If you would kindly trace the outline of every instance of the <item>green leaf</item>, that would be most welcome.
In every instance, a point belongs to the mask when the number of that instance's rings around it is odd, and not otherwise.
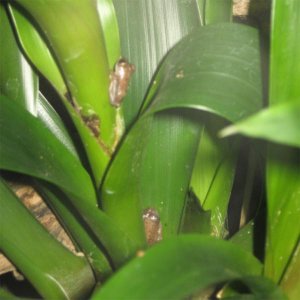
[[[289,298],[290,299],[299,299],[300,295],[299,279],[300,277],[300,244],[299,241],[297,247],[294,252],[295,254],[292,258],[287,269],[281,282],[281,286]]]
[[[166,109],[182,107],[203,110],[213,113],[234,122],[252,114],[260,109],[262,105],[262,93],[259,45],[258,32],[253,28],[238,24],[223,23],[206,26],[195,30],[174,47],[162,65],[160,72],[161,79],[158,84],[157,93],[148,109],[147,114]]]
[[[224,1],[216,0],[206,0],[205,3],[205,25],[224,22],[227,22],[231,21],[232,13],[232,0],[222,0]]]
[[[267,169],[267,185],[268,207],[267,232],[267,242],[265,268],[266,275],[270,277],[275,281],[279,281],[283,275],[288,265],[294,254],[295,248],[299,241],[300,231],[299,221],[300,201],[300,150],[298,149],[272,145],[269,149],[269,155]]]
[[[194,293],[202,291],[209,287],[228,281],[239,279],[249,286],[253,293],[259,295],[276,295],[276,288],[274,285],[270,290],[269,281],[267,285],[262,277],[256,279],[250,276],[256,276],[260,274],[261,270],[261,265],[253,256],[243,251],[238,247],[224,241],[214,239],[210,237],[198,235],[184,235],[162,242],[148,250],[143,257],[139,257],[133,260],[121,270],[102,287],[95,292],[92,299],[183,299]],[[135,280],[128,280],[130,278]]]
[[[126,58],[135,65],[136,70],[132,78],[127,95],[124,100],[123,105],[125,120],[128,126],[134,121],[148,90],[150,82],[154,74],[157,70],[157,66],[161,63],[165,55],[179,40],[201,24],[201,15],[203,12],[194,0],[183,1],[179,0],[158,1],[140,0],[138,1],[134,0],[113,0],[119,25],[121,44],[121,50],[122,56]]]
[[[4,253],[25,276],[33,285],[42,297],[50,299],[65,299],[86,297],[91,290],[94,284],[94,277],[91,268],[85,259],[78,257],[73,254],[51,236],[26,209],[1,179],[0,184],[0,202],[1,206],[0,217],[1,236],[0,243],[0,248]]]
[[[209,121],[206,121],[206,127],[201,137],[198,149],[197,157],[195,163],[191,181],[191,186],[197,195],[202,206],[205,211],[210,211],[211,215],[211,230],[209,234],[220,237],[225,237],[228,231],[226,225],[228,204],[231,194],[235,172],[237,157],[237,141],[223,141],[217,138],[218,127],[219,128],[225,124],[224,120],[210,117]]]
[[[204,211],[200,205],[199,200],[194,193],[193,190],[190,190],[187,195],[183,217],[181,221],[181,225],[180,232],[185,233],[195,233],[210,234],[211,230],[211,215],[210,211]]]
[[[0,298],[4,300],[18,300],[21,299],[15,296],[5,289],[0,287]]]
[[[80,217],[71,204],[69,199],[56,188],[48,184],[38,181],[37,184],[37,188],[43,197],[43,198],[55,213],[66,230],[78,246],[79,249],[83,252],[93,268],[95,275],[98,280],[102,280],[112,273],[112,270],[107,258],[104,254],[103,251],[95,239],[91,237],[89,228],[83,224]],[[60,200],[64,199],[64,201]]]
[[[67,89],[59,69],[51,53],[44,40],[40,34],[30,21],[17,9],[14,6],[10,5],[8,6],[12,21],[14,26],[21,46],[26,55],[29,59],[32,64],[47,78],[60,95],[64,95],[67,91]]]
[[[300,124],[299,120],[300,112],[300,103],[289,102],[269,107],[250,117],[224,129],[219,133],[222,138],[234,134],[240,133],[247,136],[264,139],[270,141],[294,147],[300,147]]]
[[[0,130],[2,134],[2,145],[0,148],[0,168],[3,169],[22,173],[42,179],[57,186],[69,196],[72,204],[101,244],[102,244],[110,254],[115,265],[119,265],[132,255],[131,249],[133,248],[131,242],[123,231],[118,228],[104,213],[97,208],[97,200],[93,184],[88,174],[76,157],[51,133],[39,119],[33,117],[19,105],[9,100],[5,97],[1,95],[0,126]],[[27,127],[26,133],[20,130]]]
[[[73,108],[81,117],[97,138],[102,151],[112,152],[117,139],[121,138],[115,134],[115,127],[119,124],[120,114],[120,110],[117,111],[110,103],[109,96],[109,68],[104,37],[95,2],[91,0],[63,1],[51,1],[38,0],[34,2],[27,0],[18,1],[17,2],[34,20],[45,37],[49,46],[55,57],[61,70],[69,91],[71,92],[71,101]]]
[[[0,167],[3,169],[23,173],[39,178],[52,183],[58,186],[63,190],[71,195],[75,195],[81,199],[86,203],[89,203],[95,207],[97,206],[97,202],[93,184],[88,174],[76,157],[48,130],[41,120],[34,117],[21,106],[1,95],[0,125],[0,129],[2,136],[2,144],[0,148]]]
[[[107,52],[109,66],[112,71],[115,64],[120,57],[121,56],[120,43],[119,29],[114,6],[112,0],[97,0],[97,8],[101,23],[103,31],[106,49],[106,54]]]
[[[296,255],[295,250],[299,240],[300,232],[299,221],[300,199],[300,150],[285,146],[270,144],[269,146],[267,166],[267,206],[268,210],[267,215],[267,242],[265,264],[265,274],[276,282],[280,282],[294,255]],[[269,100],[271,107],[276,105],[288,103],[300,103],[300,88],[298,83],[300,76],[300,42],[298,38],[298,30],[300,22],[300,5],[299,1],[293,0],[289,1],[285,0],[282,1],[274,0],[272,8],[271,48],[270,61],[270,77]],[[295,132],[299,127],[299,121],[296,125]]]
[[[60,117],[51,105],[41,93],[39,93],[37,103],[37,116],[52,133],[79,161],[79,159],[75,149],[74,145],[61,118]]]
[[[150,208],[155,209],[159,215],[163,231],[163,237],[168,237],[178,232],[185,201],[185,197],[188,187],[198,141],[200,127],[196,115],[191,111],[185,111],[179,112],[172,111],[161,114],[157,114],[153,117],[146,118],[137,123],[125,140],[108,173],[102,189],[102,202],[104,210],[120,227],[125,229],[131,237],[137,239],[142,247],[144,232],[142,221],[143,212]]]
[[[23,106],[34,115],[36,115],[36,104],[38,89],[38,81],[36,75],[19,49],[7,15],[3,3],[0,4],[0,25],[1,29],[0,44],[1,49],[0,62],[1,71],[0,74],[0,84],[1,92],[14,101],[18,101]]]
[[[269,100],[271,105],[292,101],[300,102],[299,72],[300,68],[300,40],[298,37],[298,29],[300,25],[300,8],[299,1],[295,0],[273,0],[272,6],[271,37],[270,77]]]
[[[102,202],[103,208],[115,221],[122,228],[133,238],[142,241],[142,214],[145,209],[152,208],[156,210],[160,217],[164,237],[176,234],[179,228],[180,217],[184,209],[185,197],[188,187],[202,124],[201,117],[190,110],[184,110],[178,113],[174,111],[153,116],[151,113],[172,108],[192,108],[214,112],[231,120],[235,120],[254,111],[258,110],[261,105],[261,90],[258,45],[258,38],[257,33],[254,29],[239,25],[229,24],[208,26],[196,30],[177,45],[166,58],[159,73],[161,81],[153,100],[143,117],[135,124],[120,148],[107,174],[102,190]],[[211,77],[216,77],[217,84],[210,81]]]
[[[231,242],[238,245],[244,249],[244,250],[250,252],[248,253],[253,253],[254,243],[254,225],[255,225],[254,221],[251,221],[248,223],[233,235],[230,239]]]

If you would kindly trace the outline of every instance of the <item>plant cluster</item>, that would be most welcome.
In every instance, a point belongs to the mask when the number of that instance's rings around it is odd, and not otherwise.
[[[233,21],[231,0],[5,0],[0,3],[1,52],[0,94],[0,130],[1,136],[0,159],[0,249],[30,284],[38,297],[49,299],[300,299],[299,275],[300,157],[300,41],[299,37],[300,9],[299,0],[251,1],[252,13],[272,16],[269,26],[261,22],[255,27]],[[73,254],[51,235],[24,206],[7,183],[11,179],[28,181],[42,196],[72,240],[77,252]],[[0,299],[13,299],[28,295],[4,284],[0,288]]]

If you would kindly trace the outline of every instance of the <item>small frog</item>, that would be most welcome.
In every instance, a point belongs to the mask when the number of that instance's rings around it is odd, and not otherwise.
[[[134,71],[135,71],[135,67],[134,65],[129,63],[126,59],[122,58],[120,58],[117,62],[114,67],[114,71],[110,73],[110,81],[109,90],[110,102],[114,107],[118,107],[120,106],[122,101],[126,94],[131,76]]]
[[[159,214],[158,213],[155,209],[151,208],[148,208],[144,210],[143,214],[143,218],[146,238],[148,245],[152,245],[162,240],[162,226],[160,220]]]

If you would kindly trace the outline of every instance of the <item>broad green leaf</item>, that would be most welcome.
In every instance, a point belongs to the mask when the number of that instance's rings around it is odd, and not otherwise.
[[[233,122],[237,121],[259,110],[262,106],[262,86],[260,76],[260,52],[258,33],[256,29],[244,25],[226,23],[211,25],[196,29],[189,35],[180,41],[172,50],[161,66],[160,75],[162,79],[158,84],[157,92],[146,113],[152,113],[161,110],[180,107],[197,109],[207,111],[218,115]]]
[[[152,102],[144,115],[133,127],[121,146],[108,172],[102,190],[102,200],[103,208],[116,222],[119,226],[126,229],[130,236],[141,239],[142,231],[142,212],[148,208],[154,208],[160,216],[164,238],[177,233],[180,219],[184,208],[185,198],[198,144],[198,139],[202,124],[201,118],[190,110],[185,110],[177,114],[173,111],[153,116],[151,113],[161,110],[175,108],[193,108],[214,112],[231,120],[235,120],[260,108],[261,88],[259,63],[258,42],[257,32],[253,29],[240,25],[228,24],[209,26],[196,30],[176,46],[166,58],[159,73],[161,77],[161,82]],[[211,76],[216,77],[217,83],[210,83]],[[185,82],[185,86],[181,85],[181,81]],[[240,97],[245,97],[243,102]],[[224,38],[228,38],[226,44]]]
[[[126,58],[135,65],[136,70],[132,78],[127,95],[124,100],[123,105],[126,124],[129,126],[135,119],[148,90],[150,82],[159,65],[163,59],[165,55],[179,40],[201,24],[202,11],[195,0],[167,0],[169,1],[135,0],[113,0],[117,16],[119,26],[121,43],[121,50],[122,56]]]
[[[300,230],[299,221],[300,199],[300,153],[299,149],[271,144],[269,146],[267,166],[267,204],[268,210],[267,217],[267,237],[265,269],[265,274],[276,282],[280,282],[292,259],[295,254],[296,246],[299,240]],[[300,102],[300,87],[298,83],[300,76],[300,41],[298,37],[298,30],[300,22],[300,3],[296,0],[284,0],[282,1],[274,0],[272,8],[271,48],[270,61],[270,76],[269,101],[271,106],[287,103]],[[299,121],[296,125],[295,132],[299,127]]]
[[[51,53],[44,40],[38,31],[30,21],[17,9],[13,6],[9,4],[9,10],[13,24],[17,33],[18,39],[23,50],[31,62],[39,71],[43,75],[47,78],[60,95],[64,95],[67,91],[67,89],[61,74],[55,61]]]
[[[4,253],[25,276],[33,285],[42,297],[49,299],[70,299],[86,297],[91,290],[94,284],[94,277],[91,268],[85,259],[74,255],[50,235],[27,210],[1,179],[0,184],[0,202],[1,206],[0,215],[0,223],[1,231],[0,248]]]
[[[67,0],[63,1],[39,0],[34,1],[28,0],[15,1],[32,17],[39,27],[46,39],[57,61],[62,73],[69,91],[71,92],[71,101],[73,108],[82,118],[91,129],[91,133],[95,135],[99,141],[100,149],[102,146],[102,151],[111,151],[118,137],[115,133],[115,127],[119,125],[117,110],[110,104],[108,92],[109,88],[109,68],[108,61],[103,33],[97,10],[96,2],[91,0],[76,0],[78,1]]]
[[[0,167],[3,169],[23,173],[51,182],[70,194],[75,195],[87,203],[97,206],[97,202],[94,189],[93,184],[88,174],[76,157],[52,134],[42,121],[34,117],[21,106],[1,95],[0,101],[1,105],[0,116],[1,145],[0,150]]]
[[[254,295],[261,296],[269,296],[269,299],[275,299],[271,296],[280,296],[276,299],[285,299],[275,285],[270,285],[269,281],[266,282],[263,277],[252,277],[261,274],[261,265],[253,256],[228,242],[214,239],[210,237],[198,235],[184,235],[161,243],[153,247],[146,252],[144,256],[136,258],[123,268],[102,287],[95,292],[92,299],[184,299],[192,294],[201,292],[207,288],[227,281],[240,280],[246,284]]]
[[[219,133],[222,138],[234,134],[240,133],[247,136],[264,139],[273,142],[295,147],[300,147],[300,124],[299,120],[300,112],[300,103],[289,102],[269,107],[250,117],[224,129]]]
[[[23,106],[34,115],[36,115],[36,105],[38,86],[37,76],[36,75],[19,49],[16,40],[3,4],[1,2],[0,9],[0,25],[1,29],[0,42],[1,53],[0,58],[0,84],[1,92],[14,101],[18,101]]]
[[[205,3],[205,25],[216,23],[227,22],[231,21],[232,11],[232,0],[221,0],[223,1],[217,0],[206,0]]]
[[[143,212],[150,208],[155,209],[160,218],[163,235],[166,238],[178,232],[185,201],[185,196],[187,192],[198,141],[199,131],[201,127],[197,119],[197,115],[191,111],[185,111],[179,112],[171,111],[143,119],[137,123],[126,138],[111,167],[108,172],[106,179],[102,188],[102,202],[104,211],[122,228],[133,238],[136,238],[143,242],[144,231],[142,221]]]

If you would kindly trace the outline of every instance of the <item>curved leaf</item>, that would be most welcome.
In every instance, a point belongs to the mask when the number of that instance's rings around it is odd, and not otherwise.
[[[85,202],[91,204],[96,208],[97,202],[94,189],[93,184],[88,174],[76,157],[48,130],[41,120],[34,117],[19,105],[12,101],[1,95],[0,126],[1,135],[0,160],[0,168],[22,173],[37,177],[52,183],[58,186],[63,190],[73,195],[77,196]]]
[[[56,90],[63,96],[67,91],[67,89],[61,74],[53,57],[45,42],[36,29],[24,15],[17,9],[13,6],[9,5],[9,11],[11,15],[12,20],[17,33],[20,44],[23,50],[32,63],[51,83]]]
[[[34,115],[36,115],[36,105],[38,89],[38,81],[36,75],[19,49],[7,15],[2,2],[0,8],[0,25],[1,29],[0,42],[1,51],[0,60],[0,65],[1,69],[0,76],[0,81],[1,93],[5,94],[9,98],[14,101],[18,101],[23,106]]]
[[[109,68],[104,39],[101,25],[97,11],[95,2],[91,0],[63,1],[51,1],[37,0],[33,2],[29,0],[15,1],[30,14],[38,24],[54,54],[62,73],[69,91],[71,92],[71,101],[74,108],[83,118],[91,118],[98,121],[93,123],[93,129],[97,131],[97,136],[106,147],[110,150],[115,142],[115,131],[117,111],[110,103],[109,98]]]
[[[1,179],[0,182],[0,202],[1,206],[0,215],[0,223],[1,231],[0,248],[16,266],[30,281],[37,290],[44,298],[53,299],[65,299],[85,297],[91,290],[94,284],[94,277],[91,268],[85,259],[74,255],[50,235],[27,210],[23,205],[9,189]],[[75,280],[78,284],[73,284]]]
[[[182,107],[208,111],[234,122],[252,114],[262,108],[262,91],[260,63],[260,52],[258,33],[256,29],[238,24],[225,23],[211,25],[196,29],[189,35],[180,41],[169,54],[162,65],[159,73],[162,80],[158,84],[157,92],[147,110],[147,114],[166,109]]]
[[[287,103],[276,105],[261,111],[258,113],[250,117],[224,129],[219,133],[222,138],[234,134],[240,133],[250,137],[261,138],[270,141],[294,147],[300,147],[300,123],[299,119],[300,113],[300,103]]]
[[[261,277],[257,278],[253,277],[259,275],[261,271],[261,265],[253,256],[243,251],[238,247],[224,241],[216,240],[210,237],[198,235],[184,235],[161,243],[147,251],[144,256],[136,258],[123,268],[102,287],[95,292],[92,299],[183,299],[197,292],[200,292],[211,286],[228,281],[239,279],[249,286],[253,293],[261,296],[269,296],[269,300],[274,296],[280,296],[275,299],[285,299],[277,289],[275,285],[272,285]]]

